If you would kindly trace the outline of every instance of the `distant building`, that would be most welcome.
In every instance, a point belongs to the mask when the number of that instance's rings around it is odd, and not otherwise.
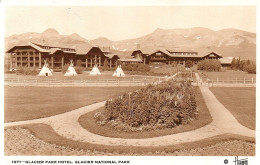
[[[29,44],[15,46],[10,49],[5,53],[10,53],[10,58],[11,68],[26,67],[40,68],[44,65],[44,61],[48,62],[49,67],[53,69],[62,69],[65,64],[69,64],[71,59],[76,64],[77,60],[81,60],[83,66],[87,68],[92,67],[96,64],[100,67],[100,66],[105,67],[116,67],[119,57],[115,54],[103,52],[99,47],[93,47],[85,49],[80,49],[76,50],[75,48],[62,47],[52,46],[43,44],[31,43],[27,43]]]
[[[231,64],[234,57],[224,57],[220,59],[219,58],[222,68],[229,69],[231,68]]]
[[[79,59],[83,67],[90,68],[94,67],[95,63],[98,67],[111,68],[117,67],[120,64],[124,65],[141,63],[146,64],[181,64],[185,65],[186,60],[191,60],[193,64],[197,64],[198,61],[205,59],[220,59],[223,57],[215,52],[201,52],[199,53],[195,51],[185,50],[176,50],[160,49],[155,51],[147,52],[141,50],[139,45],[137,50],[133,51],[122,51],[110,50],[110,48],[91,47],[85,48],[71,48],[64,46],[54,46],[43,44],[33,43],[29,43],[24,45],[18,45],[13,47],[6,52],[10,54],[10,58],[11,68],[27,67],[40,68],[44,65],[44,61],[46,61],[51,69],[61,70],[65,64],[69,64],[71,59],[75,65]]]

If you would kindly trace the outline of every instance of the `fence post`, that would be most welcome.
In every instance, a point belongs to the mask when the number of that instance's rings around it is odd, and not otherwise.
[[[252,84],[253,82],[253,76],[252,78]]]

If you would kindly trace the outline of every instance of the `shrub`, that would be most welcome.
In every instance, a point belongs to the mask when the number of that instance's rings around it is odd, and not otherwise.
[[[245,68],[246,71],[251,74],[256,74],[256,64],[252,63],[250,64],[248,64]]]
[[[37,75],[39,72],[40,71],[34,68],[23,67],[19,67],[16,71],[16,74],[25,75]]]
[[[129,64],[127,65],[123,65],[122,68],[124,71],[134,71],[145,72],[149,72],[151,68],[150,69],[149,65],[139,64]]]
[[[82,67],[82,61],[79,59],[78,58],[76,65],[76,66],[81,67]]]
[[[107,122],[114,121],[119,121],[130,127],[139,127],[148,126],[149,130],[153,125],[157,128],[164,128],[166,127],[171,128],[181,124],[186,123],[190,120],[196,117],[197,112],[195,96],[194,89],[190,82],[184,82],[169,81],[156,85],[150,85],[135,92],[131,93],[126,93],[113,100],[108,100],[105,105],[105,114]]]
[[[220,71],[221,67],[221,64],[219,60],[211,59],[204,59],[206,60],[199,61],[197,67],[198,70],[213,71]]]
[[[82,74],[84,70],[84,67],[77,66],[76,65],[75,70],[77,74]]]
[[[191,68],[193,65],[192,61],[191,60],[187,60],[185,63],[185,67],[187,68]]]
[[[62,69],[61,71],[62,73],[66,73],[70,65],[71,64],[65,64]]]

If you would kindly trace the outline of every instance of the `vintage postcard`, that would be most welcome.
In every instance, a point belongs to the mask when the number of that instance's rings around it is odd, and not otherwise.
[[[13,3],[4,1],[1,5],[3,26],[2,53],[3,67],[2,101],[2,123],[3,127],[1,137],[3,164],[79,164],[83,165],[92,164],[192,164],[249,165],[257,163],[257,136],[259,129],[257,122],[257,76],[256,71],[257,55],[257,2],[242,4],[178,3],[169,1],[120,3],[115,1],[98,3],[92,1],[58,2],[29,1]]]

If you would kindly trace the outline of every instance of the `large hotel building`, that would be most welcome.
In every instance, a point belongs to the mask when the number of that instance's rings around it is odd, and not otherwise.
[[[192,51],[160,49],[155,51],[147,52],[143,51],[139,49],[133,51],[123,52],[97,47],[92,47],[82,50],[73,48],[59,47],[43,44],[33,43],[29,43],[24,45],[18,45],[11,48],[5,53],[9,53],[10,57],[11,68],[26,67],[40,68],[44,65],[44,61],[46,61],[50,68],[60,70],[66,64],[73,60],[75,65],[78,60],[82,61],[81,62],[82,66],[88,68],[92,68],[96,63],[99,67],[110,68],[117,67],[119,64],[124,65],[135,63],[151,64],[155,63],[172,64],[184,64],[188,60],[192,61],[194,65],[199,61],[205,59],[218,59],[222,58],[222,56],[214,52],[199,53],[195,51]]]

